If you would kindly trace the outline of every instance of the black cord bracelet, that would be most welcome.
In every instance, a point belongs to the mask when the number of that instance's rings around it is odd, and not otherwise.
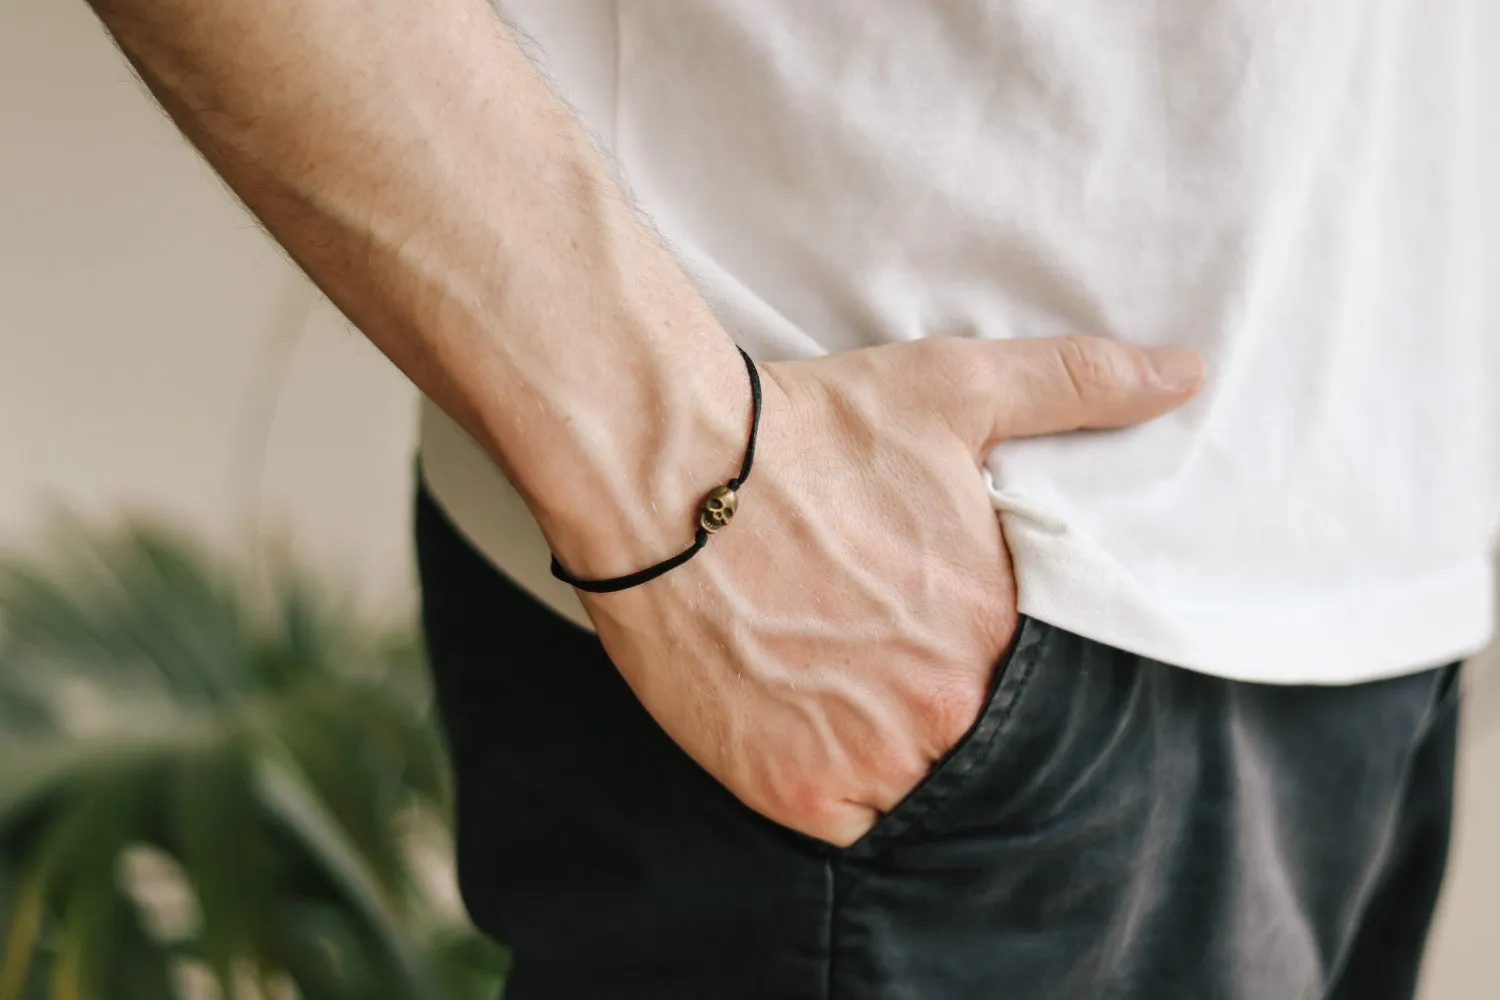
[[[738,491],[748,478],[753,462],[761,414],[762,396],[758,371],[754,362],[744,350],[739,349],[748,373],[751,391],[751,424],[744,457],[739,473],[723,485],[714,488],[700,504],[694,541],[689,547],[676,555],[639,571],[619,577],[592,580],[576,577],[563,567],[554,554],[551,561],[551,571],[554,577],[580,590],[595,593],[608,593],[628,589],[650,581],[683,564],[699,552],[707,543],[709,536],[728,524],[737,509]]]

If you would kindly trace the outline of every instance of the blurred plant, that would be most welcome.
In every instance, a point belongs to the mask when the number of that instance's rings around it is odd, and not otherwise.
[[[170,997],[216,991],[223,997],[298,995],[309,1000],[496,997],[504,954],[468,929],[426,871],[448,810],[447,770],[412,629],[369,628],[292,570],[277,570],[260,595],[169,530],[136,524],[108,533],[92,532],[68,519],[44,558],[0,559],[0,1000]]]

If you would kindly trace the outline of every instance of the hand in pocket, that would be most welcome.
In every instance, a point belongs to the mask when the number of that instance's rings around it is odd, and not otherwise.
[[[1146,350],[1094,337],[997,342],[936,338],[763,366],[764,416],[754,476],[744,489],[737,517],[696,559],[644,586],[615,594],[581,595],[608,652],[645,707],[672,738],[746,804],[779,823],[835,845],[850,845],[911,790],[973,723],[1017,620],[1015,587],[1001,531],[979,468],[991,446],[1006,438],[1133,424],[1167,412],[1189,399],[1203,378],[1199,359],[1182,348]]]

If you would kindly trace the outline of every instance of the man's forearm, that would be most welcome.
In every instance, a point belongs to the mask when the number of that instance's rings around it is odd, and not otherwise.
[[[168,112],[278,240],[351,320],[505,467],[564,556],[582,573],[612,574],[673,548],[704,485],[731,475],[743,444],[744,404],[743,370],[731,345],[683,274],[623,199],[604,162],[483,0],[234,0],[93,0],[93,6]],[[590,516],[571,498],[588,498]]]

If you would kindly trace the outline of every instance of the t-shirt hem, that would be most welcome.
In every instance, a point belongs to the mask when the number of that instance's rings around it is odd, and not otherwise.
[[[1171,665],[1230,680],[1274,684],[1347,685],[1404,675],[1465,659],[1486,646],[1496,626],[1494,568],[1485,554],[1445,570],[1308,598],[1296,604],[1254,605],[1248,602],[1221,609],[1177,605],[1154,594],[1148,604],[1129,581],[1103,570],[1098,552],[1080,552],[1068,534],[1057,534],[1025,517],[1002,517],[1017,574],[1020,610],[1031,617],[1098,642]]]

